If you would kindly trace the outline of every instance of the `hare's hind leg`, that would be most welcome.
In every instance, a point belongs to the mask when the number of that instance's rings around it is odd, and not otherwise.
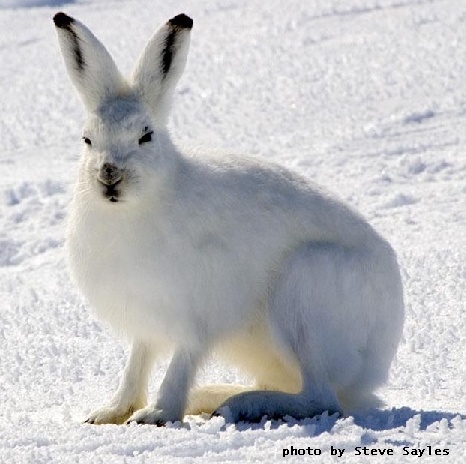
[[[220,358],[252,377],[255,381],[254,385],[224,384],[212,384],[193,389],[190,393],[186,410],[186,414],[213,413],[220,405],[224,403],[231,397],[246,392],[261,390],[271,391],[276,390],[293,393],[300,391],[301,387],[301,379],[298,365],[291,359],[283,359],[272,340],[267,324],[256,323],[217,346],[216,351]]]
[[[230,397],[214,411],[213,415],[220,415],[230,422],[246,421],[251,422],[258,422],[265,416],[271,419],[277,419],[289,416],[300,419],[317,415],[327,411],[331,414],[336,413],[342,413],[336,395],[324,377],[312,369],[302,369],[302,390],[298,393],[292,393],[268,389],[267,380],[261,380],[257,385],[265,389],[246,391]]]
[[[338,397],[338,393],[353,385],[364,367],[369,335],[373,329],[375,317],[370,311],[377,302],[376,289],[372,288],[371,266],[367,265],[365,255],[330,244],[307,244],[294,251],[284,262],[272,291],[268,311],[270,334],[277,350],[283,352],[283,359],[293,358],[299,367],[302,379],[302,390],[296,394],[277,391],[262,391],[246,392],[231,398],[218,408],[217,412],[233,421],[245,420],[250,421],[260,420],[262,416],[281,417],[287,415],[297,418],[311,417],[325,411],[341,413],[342,409]]]

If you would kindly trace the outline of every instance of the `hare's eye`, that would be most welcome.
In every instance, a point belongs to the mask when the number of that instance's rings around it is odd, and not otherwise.
[[[84,142],[88,145],[91,146],[92,144],[90,139],[86,137],[83,137]]]
[[[149,132],[148,132],[142,136],[139,140],[139,145],[141,145],[144,143],[150,142],[152,141],[152,137],[153,131]]]

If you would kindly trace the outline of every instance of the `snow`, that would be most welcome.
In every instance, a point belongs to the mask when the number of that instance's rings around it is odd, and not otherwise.
[[[0,0],[0,9],[6,8],[7,9],[14,9],[35,7],[50,6],[60,6],[72,3],[72,1],[62,0]]]
[[[422,455],[420,462],[466,462],[466,192],[466,3],[455,0],[271,0],[267,2],[228,0],[153,3],[146,0],[72,1],[0,1],[0,175],[0,397],[0,462],[10,463],[279,462],[372,462],[373,456],[358,455],[358,446],[373,450],[393,449],[394,454],[376,458],[377,462],[417,462],[420,453],[403,456],[404,449],[448,450],[449,456]],[[175,140],[182,144],[254,153],[292,167],[335,192],[360,211],[396,248],[402,268],[407,307],[404,337],[387,386],[379,391],[387,407],[342,419],[325,416],[299,421],[264,421],[259,424],[226,425],[221,418],[187,417],[185,423],[158,429],[150,426],[93,426],[81,423],[89,412],[107,401],[116,387],[128,347],[95,318],[69,279],[63,253],[64,220],[78,157],[83,110],[65,73],[51,19],[58,7],[85,22],[108,47],[123,70],[128,72],[153,29],[182,11],[195,19],[188,68],[178,87],[170,125]],[[199,375],[199,382],[247,382],[239,372],[212,359]],[[283,455],[283,449],[321,449],[321,456]],[[167,364],[155,369],[151,389],[156,390]],[[331,448],[346,448],[342,457],[331,456]]]

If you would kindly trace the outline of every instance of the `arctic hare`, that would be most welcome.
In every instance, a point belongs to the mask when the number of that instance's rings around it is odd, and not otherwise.
[[[265,160],[224,155],[184,154],[173,144],[165,127],[171,94],[185,66],[192,20],[183,13],[171,19],[152,36],[128,80],[123,78],[106,49],[82,23],[60,12],[53,17],[67,70],[89,114],[83,132],[83,152],[69,216],[67,246],[73,278],[99,316],[132,341],[132,350],[119,387],[109,404],[89,415],[89,423],[122,423],[128,421],[161,425],[201,411],[223,415],[228,421],[256,421],[265,416],[277,418],[287,415],[300,419],[328,411],[342,413],[375,403],[374,390],[385,381],[402,332],[404,313],[402,285],[395,252],[362,217],[300,175]],[[196,370],[213,350],[255,378],[255,387],[217,385],[194,389]],[[148,378],[153,361],[168,349],[174,353],[155,402],[147,403]]]

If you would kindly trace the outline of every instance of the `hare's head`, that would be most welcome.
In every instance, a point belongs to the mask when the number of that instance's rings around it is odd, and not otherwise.
[[[116,202],[137,196],[145,181],[154,182],[154,176],[161,177],[170,164],[163,149],[169,145],[165,128],[171,97],[175,86],[184,69],[189,45],[189,37],[193,21],[183,13],[171,19],[152,36],[128,79],[123,78],[109,53],[99,40],[81,23],[63,13],[57,13],[54,18],[60,45],[68,73],[80,96],[88,113],[82,136],[84,147],[80,182],[85,184],[87,193],[96,194],[105,201]]]

